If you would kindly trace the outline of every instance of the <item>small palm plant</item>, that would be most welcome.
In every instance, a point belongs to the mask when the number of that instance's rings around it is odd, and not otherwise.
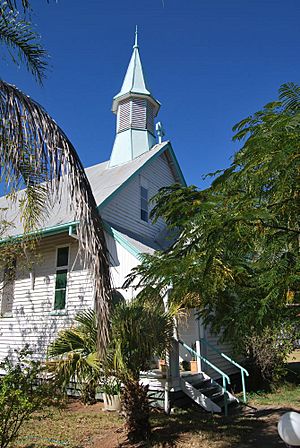
[[[134,442],[148,439],[150,434],[148,387],[139,382],[140,371],[146,370],[155,356],[163,356],[168,347],[173,333],[173,321],[170,315],[163,312],[161,303],[148,305],[136,299],[129,303],[119,303],[112,311],[110,331],[110,341],[106,355],[100,360],[97,354],[97,320],[96,313],[92,310],[82,311],[74,318],[77,325],[70,329],[62,331],[48,349],[49,356],[55,358],[48,362],[48,367],[55,376],[66,388],[72,378],[76,378],[81,385],[82,391],[86,390],[89,401],[95,398],[95,390],[97,385],[106,384],[105,380],[113,379],[122,384],[121,391],[122,408],[124,413],[129,440]]]
[[[121,399],[123,412],[125,417],[128,436],[129,440],[133,442],[141,441],[149,438],[150,432],[150,426],[149,417],[150,409],[148,397],[148,387],[139,382],[140,371],[147,370],[151,361],[154,357],[163,355],[168,347],[172,337],[173,331],[173,321],[170,315],[163,312],[160,303],[156,306],[148,306],[136,299],[129,303],[121,304],[115,309],[112,317],[111,338],[108,354],[108,362],[113,368],[114,375],[122,382]]]
[[[97,351],[97,320],[95,312],[90,309],[79,312],[75,318],[76,325],[72,328],[61,331],[58,336],[48,349],[48,355],[51,359],[47,362],[48,369],[55,379],[63,388],[67,388],[71,380],[75,379],[80,386],[82,401],[86,404],[91,404],[95,402],[96,388],[100,381],[100,377],[101,373],[99,357]]]

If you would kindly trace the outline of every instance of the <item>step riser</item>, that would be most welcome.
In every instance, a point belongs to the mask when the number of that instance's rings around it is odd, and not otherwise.
[[[184,377],[180,378],[178,386],[175,390],[169,392],[170,407],[187,407],[194,403],[209,412],[215,412],[219,413],[224,411],[224,395],[222,386],[216,382],[206,374],[204,372],[199,379],[194,377],[190,378]],[[162,408],[165,408],[165,392],[160,388],[154,387],[151,391],[151,384],[149,384],[149,396],[151,400],[151,406]],[[227,406],[231,406],[238,403],[238,399],[229,392],[227,392]]]

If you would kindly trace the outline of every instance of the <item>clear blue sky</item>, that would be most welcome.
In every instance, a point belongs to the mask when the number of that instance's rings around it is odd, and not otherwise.
[[[1,77],[15,84],[43,105],[64,130],[75,146],[85,166],[109,159],[115,132],[115,116],[110,112],[112,98],[119,90],[131,55],[135,24],[139,25],[139,40],[141,57],[148,82],[153,93],[162,103],[159,119],[163,122],[188,183],[203,187],[202,174],[229,166],[231,156],[236,148],[231,141],[233,124],[255,111],[268,102],[276,98],[278,88],[283,82],[293,81],[299,84],[300,62],[299,54],[300,12],[300,0],[69,0],[50,1],[48,5],[46,0],[32,0],[34,22],[50,55],[48,76],[43,88],[38,87],[24,68],[17,69],[9,60],[1,62]]]

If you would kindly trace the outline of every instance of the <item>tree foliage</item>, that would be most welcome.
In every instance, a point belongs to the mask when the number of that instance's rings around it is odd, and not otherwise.
[[[162,311],[160,306],[153,307],[139,301],[139,299],[135,299],[128,303],[122,303],[118,305],[112,315],[111,340],[111,362],[120,379],[124,382],[126,379],[139,380],[140,371],[146,371],[151,361],[156,355],[161,356],[166,350],[170,342],[173,331],[173,323],[170,315]]]
[[[295,317],[295,311],[287,306],[292,302],[299,302],[299,240],[300,236],[299,221],[300,211],[299,188],[300,106],[300,87],[292,83],[281,86],[279,93],[279,101],[267,104],[263,109],[234,126],[234,140],[242,143],[242,147],[234,156],[229,168],[213,174],[214,179],[210,188],[200,191],[194,186],[184,188],[179,185],[163,188],[155,198],[153,218],[163,217],[171,229],[180,235],[167,251],[145,256],[141,265],[134,270],[128,281],[139,279],[138,286],[155,286],[159,290],[171,284],[173,288],[173,301],[183,304],[192,297],[206,323],[217,333],[230,340],[239,352],[247,350],[246,337],[260,334],[266,328],[283,328],[286,321]]]

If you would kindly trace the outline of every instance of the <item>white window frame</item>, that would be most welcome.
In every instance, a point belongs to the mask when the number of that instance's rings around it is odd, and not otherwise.
[[[144,223],[149,223],[149,216],[150,212],[149,207],[149,189],[148,180],[142,176],[140,176],[139,195],[139,209],[140,221],[142,221]],[[146,200],[142,196],[142,188],[144,188],[147,192],[147,209],[142,208],[142,199]],[[147,220],[142,219],[142,211],[146,212],[147,214]]]

